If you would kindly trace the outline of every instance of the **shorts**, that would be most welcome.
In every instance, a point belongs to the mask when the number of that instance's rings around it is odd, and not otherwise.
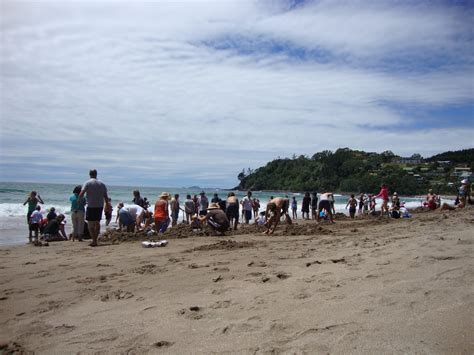
[[[155,227],[156,232],[160,233],[164,233],[167,229],[170,221],[169,218],[164,220],[154,219]]]
[[[226,214],[229,220],[232,218],[238,219],[239,217],[239,207],[237,204],[233,203],[234,204],[229,204],[227,207]]]
[[[122,225],[126,226],[130,226],[134,224],[135,222],[135,221],[132,216],[129,212],[122,209],[122,210],[119,211],[119,220]]]
[[[112,218],[112,212],[104,212],[105,217],[108,221],[109,220]]]
[[[283,204],[282,209],[281,207],[281,211],[283,214],[287,214],[288,213],[289,205],[289,201],[285,201]]]
[[[39,223],[32,223],[34,224],[30,224],[29,227],[29,231],[36,232],[40,231],[39,230]]]
[[[396,210],[393,210],[391,213],[391,217],[396,219],[400,218],[400,212]]]
[[[245,219],[247,220],[251,220],[252,216],[252,210],[246,210],[244,211],[245,215]]]
[[[177,220],[179,216],[179,210],[171,213],[171,217],[173,220]]]
[[[94,207],[88,207],[86,211],[86,218],[84,218],[88,221],[100,221],[102,217],[103,208],[101,207],[96,208]]]
[[[324,209],[328,211],[332,211],[330,201],[326,200],[323,200],[319,202],[319,206],[318,206],[319,211],[322,211]]]
[[[352,218],[354,216],[356,212],[356,208],[354,207],[350,207],[349,209],[349,213]]]
[[[302,212],[305,213],[309,213],[309,206],[306,206],[302,208]]]

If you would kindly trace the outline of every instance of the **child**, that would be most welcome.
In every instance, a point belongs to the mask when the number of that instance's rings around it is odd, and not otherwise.
[[[104,209],[104,213],[106,220],[106,225],[107,227],[110,223],[112,218],[112,214],[113,208],[111,202],[111,198],[108,198],[108,200],[105,204]]]
[[[373,195],[369,195],[369,214],[372,215],[376,215],[375,209],[376,205],[376,200],[374,196]]]
[[[293,196],[291,204],[292,214],[293,219],[297,219],[297,202],[295,197]]]
[[[57,215],[55,211],[55,207],[51,207],[46,217],[48,221],[50,221],[54,219],[56,219]]]
[[[257,225],[262,226],[266,224],[266,221],[265,212],[260,212],[259,216],[256,221]]]
[[[191,229],[194,231],[198,231],[202,230],[202,226],[201,222],[196,214],[194,214],[191,218]]]
[[[39,240],[39,224],[43,217],[41,213],[41,208],[38,204],[35,209],[32,213],[30,217],[29,226],[29,243],[32,243],[32,233],[35,232],[35,242],[36,244]]]
[[[28,225],[30,222],[30,217],[33,212],[36,208],[38,204],[39,203],[44,204],[44,202],[36,191],[31,191],[31,192],[26,200],[23,204],[24,205],[28,204],[27,221]]]
[[[351,219],[354,219],[356,210],[357,203],[358,203],[356,199],[354,194],[351,194],[351,196],[347,203],[345,208],[347,209],[348,205],[349,207],[350,205],[349,212]]]

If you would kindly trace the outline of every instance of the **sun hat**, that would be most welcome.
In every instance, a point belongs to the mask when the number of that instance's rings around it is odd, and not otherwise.
[[[160,196],[158,197],[163,198],[163,197],[167,199],[171,196],[170,195],[168,192],[162,192]]]
[[[216,203],[211,203],[207,209],[208,210],[216,209],[220,209],[219,205]]]
[[[468,184],[468,180],[467,179],[463,179],[461,182],[461,184]]]
[[[394,191],[393,196],[398,196],[397,192],[395,192]]]

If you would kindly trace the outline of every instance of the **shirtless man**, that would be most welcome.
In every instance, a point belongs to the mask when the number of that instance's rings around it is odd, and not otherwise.
[[[334,199],[332,192],[326,192],[320,195],[320,196],[318,209],[320,213],[322,210],[326,210],[326,212],[329,216],[331,224],[332,223],[334,223],[333,216],[333,207],[331,203]],[[319,224],[320,219],[320,215],[318,212],[317,217],[317,224]]]
[[[281,214],[284,214],[288,224],[292,224],[291,218],[288,213],[289,203],[289,198],[282,198],[278,197],[270,200],[267,205],[265,214],[265,218],[267,221],[266,225],[267,229],[263,234],[273,234],[273,233],[280,221]],[[272,224],[274,225],[272,230]]]
[[[237,230],[237,226],[239,222],[239,202],[234,192],[230,192],[227,199],[226,204],[226,214],[228,219],[229,219],[231,226],[233,225],[234,230]]]

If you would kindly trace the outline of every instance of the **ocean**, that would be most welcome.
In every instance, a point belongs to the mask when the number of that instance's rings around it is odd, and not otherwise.
[[[43,200],[42,211],[45,215],[51,207],[55,207],[57,213],[62,213],[66,215],[68,234],[71,228],[70,217],[70,206],[69,199],[75,186],[71,184],[26,183],[0,182],[0,245],[8,245],[23,244],[27,241],[28,231],[26,220],[27,206],[22,206],[31,191],[37,191]],[[211,189],[207,188],[202,189],[198,187],[185,188],[161,187],[119,186],[108,186],[108,191],[114,207],[122,200],[125,204],[131,203],[133,190],[139,190],[142,197],[147,197],[152,206],[163,190],[174,195],[179,193],[181,204],[188,194],[193,195],[205,191],[210,201],[215,192],[224,200],[230,190],[215,188]],[[267,201],[273,196],[295,196],[298,203],[298,216],[300,216],[301,202],[304,194],[300,193],[268,191],[253,191],[253,197],[260,199],[261,211],[265,209]],[[335,195],[335,206],[336,212],[347,213],[345,206],[349,197],[345,195]],[[401,197],[401,200],[406,202],[406,207],[412,208],[421,206],[422,199],[415,197]],[[239,191],[234,191],[239,200],[245,196],[245,192]],[[114,209],[112,222],[115,220],[116,209]],[[110,225],[114,227],[115,223]]]

